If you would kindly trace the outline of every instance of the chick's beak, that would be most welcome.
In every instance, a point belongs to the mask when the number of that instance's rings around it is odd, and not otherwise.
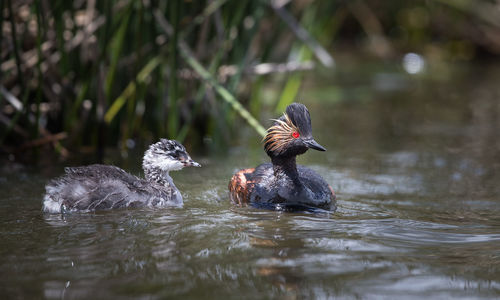
[[[183,161],[183,165],[186,166],[201,167],[201,165],[190,158],[188,159]]]
[[[314,149],[320,151],[325,151],[327,150],[313,139],[312,138],[304,141],[305,145],[309,148]]]

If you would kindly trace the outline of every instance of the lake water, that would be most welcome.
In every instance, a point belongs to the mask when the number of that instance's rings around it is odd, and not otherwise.
[[[43,188],[48,179],[61,174],[63,165],[58,164],[52,168],[28,167],[9,163],[0,168],[0,298],[65,299],[129,299],[200,298],[208,299],[411,298],[500,298],[500,66],[465,66],[420,77],[406,76],[400,66],[379,66],[372,71],[358,72],[362,67],[341,66],[334,76],[323,74],[307,80],[299,97],[310,109],[315,139],[327,148],[327,152],[309,151],[298,159],[298,163],[307,165],[321,174],[337,192],[338,211],[329,213],[289,213],[237,207],[228,202],[227,182],[235,170],[267,161],[258,137],[250,129],[242,127],[242,133],[225,156],[193,156],[204,167],[187,169],[172,175],[184,195],[186,205],[180,209],[141,209],[65,215],[44,215],[41,211]],[[139,175],[136,157],[121,166]],[[274,112],[265,112],[266,117],[278,117]]]

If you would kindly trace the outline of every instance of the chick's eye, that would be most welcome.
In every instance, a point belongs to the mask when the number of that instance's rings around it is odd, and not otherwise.
[[[293,138],[297,139],[298,137],[299,139],[300,135],[298,132],[293,132],[292,134]]]

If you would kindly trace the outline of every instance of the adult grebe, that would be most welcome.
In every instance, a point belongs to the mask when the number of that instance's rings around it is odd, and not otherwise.
[[[287,107],[284,115],[277,120],[268,130],[264,142],[264,149],[271,159],[271,163],[262,164],[255,168],[241,170],[234,174],[229,184],[230,197],[232,201],[240,205],[249,203],[258,206],[277,209],[311,208],[335,209],[335,194],[333,190],[319,174],[306,167],[296,164],[296,156],[305,153],[309,148],[321,151],[327,151],[313,139],[310,115],[304,104],[292,103]]]

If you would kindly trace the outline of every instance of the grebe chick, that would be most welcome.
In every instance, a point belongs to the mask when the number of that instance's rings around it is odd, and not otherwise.
[[[180,207],[184,204],[182,197],[169,174],[170,171],[179,170],[187,166],[201,167],[198,163],[192,160],[183,145],[174,140],[162,139],[158,142],[151,145],[144,155],[142,166],[146,179],[139,178],[115,166],[98,164],[86,166],[65,168],[65,175],[51,181],[46,186],[46,192],[43,202],[43,212],[60,213],[75,211],[90,211],[117,208],[136,207],[164,207],[169,206]]]
[[[250,204],[259,207],[278,209],[297,209],[310,208],[335,209],[335,194],[333,190],[319,174],[306,167],[296,164],[296,156],[305,153],[309,148],[321,151],[327,151],[313,139],[310,115],[304,104],[292,103],[286,108],[286,112],[267,130],[267,134],[263,140],[266,153],[271,159],[271,163],[262,164],[255,168],[241,170],[235,173],[229,183],[230,199],[237,204]]]

